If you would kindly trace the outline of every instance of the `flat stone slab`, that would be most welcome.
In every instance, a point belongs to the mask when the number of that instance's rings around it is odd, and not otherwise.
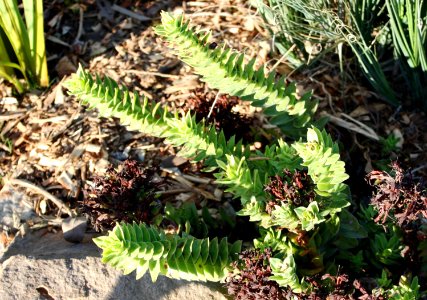
[[[134,274],[125,276],[120,272],[100,262],[101,252],[92,241],[92,236],[86,235],[82,243],[75,244],[65,241],[61,232],[55,234],[44,231],[40,231],[28,235],[23,238],[18,236],[0,259],[0,299],[5,300],[25,299],[29,300],[42,299],[51,300],[88,299],[131,300],[135,299],[152,300],[189,300],[193,299],[214,300],[223,300],[227,299],[222,293],[219,285],[185,281],[186,280],[175,280],[160,276],[156,282],[152,283],[149,273],[137,281]]]

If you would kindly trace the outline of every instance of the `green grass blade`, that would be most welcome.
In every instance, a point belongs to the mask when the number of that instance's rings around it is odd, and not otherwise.
[[[345,25],[342,21],[337,19],[337,29],[351,48],[358,60],[364,74],[367,79],[376,91],[380,93],[385,100],[392,105],[396,106],[400,104],[397,99],[394,91],[391,87],[382,69],[377,57],[374,52],[364,39],[362,26],[366,26],[365,22],[361,22],[365,17],[360,16],[360,7],[357,9],[354,4],[353,9],[349,9],[350,15],[354,24],[354,28],[351,28]],[[364,4],[372,8],[373,3],[369,4],[365,3]]]
[[[10,61],[10,59],[3,41],[0,36],[0,77],[2,77],[13,84],[19,93],[23,93],[24,92],[24,88],[17,78],[16,77],[14,69],[18,69],[20,72],[21,70],[20,66]]]
[[[28,33],[23,20],[20,14],[18,6],[16,0],[4,0],[0,2],[0,26],[4,31],[14,51],[22,70],[27,70],[31,71],[30,76],[33,70],[29,70],[28,68],[31,68],[31,62],[30,45],[28,37]]]
[[[386,2],[389,14],[392,34],[393,39],[397,54],[401,57],[405,57],[409,66],[412,68],[420,67],[425,73],[427,70],[427,28],[426,24],[427,18],[427,4],[422,0],[408,0],[404,1],[388,0]]]
[[[30,49],[31,49],[31,56],[33,64],[32,68],[34,72],[34,76],[36,77],[38,85],[42,87],[47,87],[49,84],[49,79],[47,69],[46,55],[44,37],[44,30],[43,7],[43,0],[23,0],[25,20],[27,25]]]
[[[10,75],[8,74],[10,73],[5,72],[3,68],[0,65],[0,77],[2,77],[6,79],[8,81],[14,85],[18,92],[18,93],[22,93],[24,92],[24,88],[17,78]]]
[[[400,9],[398,6],[398,2],[393,0],[386,0],[386,2],[389,14],[392,32],[393,37],[395,46],[398,52],[403,54],[408,57],[410,61],[414,62],[414,57],[411,50],[408,42],[405,37],[405,33],[402,22],[403,21],[399,13]]]
[[[22,71],[19,65],[15,63],[8,61],[3,60],[0,56],[0,67],[3,67],[16,69],[20,71]]]
[[[9,63],[10,63],[10,59],[3,41],[0,35],[0,72],[1,70],[3,74],[5,73],[9,75],[10,76],[14,76],[14,70],[10,68],[10,66],[5,65]]]

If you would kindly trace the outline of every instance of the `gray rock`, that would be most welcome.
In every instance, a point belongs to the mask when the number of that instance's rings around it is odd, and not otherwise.
[[[86,217],[68,217],[68,218],[62,220],[62,226],[63,236],[66,241],[70,242],[77,243],[81,242],[84,238],[87,227],[87,221]]]
[[[35,216],[34,212],[32,208],[33,202],[29,196],[21,192],[16,188],[8,184],[0,190],[0,229],[7,228],[5,229],[15,228],[19,228],[20,222],[21,220],[24,221],[29,219]]]
[[[40,231],[23,237],[17,237],[0,260],[0,296],[2,300],[19,300],[52,299],[59,300],[63,299],[130,300],[137,299],[148,300],[209,299],[222,300],[226,299],[220,291],[217,285],[175,280],[160,276],[156,283],[152,283],[148,274],[136,282],[134,273],[126,276],[104,264],[100,260],[100,251],[91,240],[93,236],[86,235],[82,243],[76,244],[70,243],[64,240],[61,232],[54,234]]]

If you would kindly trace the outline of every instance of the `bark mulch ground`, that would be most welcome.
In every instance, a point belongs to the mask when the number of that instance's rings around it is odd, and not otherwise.
[[[128,130],[113,119],[98,118],[97,113],[80,106],[76,99],[67,95],[62,83],[80,64],[91,72],[110,77],[131,89],[174,110],[183,111],[191,109],[207,111],[205,102],[212,103],[217,91],[210,91],[189,68],[180,61],[155,34],[151,26],[159,22],[160,10],[184,12],[194,25],[213,31],[212,42],[224,43],[246,53],[248,57],[257,57],[257,64],[264,64],[282,74],[289,74],[286,58],[271,54],[271,43],[261,18],[246,0],[169,1],[129,1],[86,0],[82,1],[45,1],[45,23],[49,70],[52,84],[48,90],[35,90],[19,96],[13,95],[10,86],[4,82],[0,83],[0,175],[3,179],[2,198],[16,198],[28,209],[33,209],[35,214],[28,216],[16,209],[11,222],[2,225],[1,243],[5,248],[16,232],[28,228],[47,228],[52,231],[61,224],[62,217],[79,214],[78,202],[82,200],[84,187],[93,183],[95,177],[104,175],[110,164],[117,166],[130,157],[146,165],[159,167],[156,175],[167,183],[157,191],[160,198],[176,204],[194,201],[199,208],[206,206],[214,216],[232,197],[217,186],[209,175],[201,173],[199,168],[176,156],[178,150],[157,139],[138,132]],[[397,158],[407,167],[412,167],[413,176],[421,178],[425,175],[427,122],[424,114],[410,107],[394,109],[383,103],[360,78],[342,77],[337,63],[325,61],[312,69],[291,74],[288,80],[296,80],[300,91],[312,89],[314,96],[320,100],[319,114],[331,118],[327,128],[342,145],[344,160],[353,179],[350,183],[365,190],[355,196],[362,198],[370,193],[364,179],[365,174],[375,168],[388,165],[391,160]],[[262,134],[254,139],[247,138],[257,149],[272,136],[268,133],[271,129],[257,110],[238,100],[223,96],[222,101],[234,103],[230,109]],[[392,135],[400,139],[396,147],[387,153],[379,139]]]

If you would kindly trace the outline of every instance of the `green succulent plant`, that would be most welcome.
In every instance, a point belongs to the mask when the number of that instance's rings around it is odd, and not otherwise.
[[[102,261],[109,264],[118,269],[123,270],[124,274],[128,274],[135,270],[137,279],[142,277],[148,270],[154,282],[159,274],[178,279],[208,281],[221,281],[228,275],[230,263],[236,259],[241,247],[241,241],[230,245],[226,238],[220,239],[197,239],[184,233],[180,236],[176,235],[168,235],[158,229],[142,224],[124,224],[119,224],[106,236],[102,236],[94,239],[95,243],[103,250]]]
[[[343,182],[348,178],[344,169],[344,164],[339,158],[339,149],[326,132],[313,127],[307,129],[316,105],[307,94],[297,101],[294,87],[274,82],[274,75],[270,75],[266,78],[263,70],[253,71],[254,60],[244,66],[244,57],[228,49],[209,49],[206,35],[201,40],[181,17],[175,18],[165,12],[162,16],[162,24],[156,28],[156,32],[172,41],[175,45],[178,55],[195,69],[210,86],[250,101],[255,105],[264,107],[264,111],[271,117],[270,121],[283,129],[286,123],[299,132],[306,131],[307,135],[300,136],[299,141],[289,144],[281,139],[261,152],[251,153],[249,147],[235,141],[234,137],[227,140],[222,132],[216,132],[214,128],[206,125],[204,121],[196,122],[195,117],[190,114],[180,116],[130,92],[109,78],[94,78],[81,68],[65,84],[69,91],[91,107],[97,108],[102,116],[114,116],[119,118],[123,124],[145,133],[164,138],[167,143],[181,147],[180,155],[195,161],[203,161],[207,171],[214,171],[217,183],[226,186],[227,190],[240,199],[243,209],[237,214],[250,216],[251,221],[259,222],[260,226],[266,228],[272,227],[297,231],[313,231],[317,226],[349,205],[347,187]],[[309,205],[297,207],[287,203],[275,207],[270,215],[266,211],[266,207],[268,195],[264,189],[270,178],[285,169],[296,170],[306,169],[313,180],[316,197]],[[138,242],[144,242],[139,238],[134,242],[132,233],[145,227],[138,227],[122,224],[112,231],[108,237],[97,240],[98,245],[104,249],[104,261],[108,261],[116,267],[128,271],[138,268],[138,264],[132,255]],[[300,291],[296,267],[284,273],[279,272],[279,264],[272,259],[280,283]],[[154,264],[152,257],[134,253],[145,260],[139,265],[139,274],[148,268],[155,278],[157,274],[170,275],[167,271]],[[184,278],[218,280],[225,274],[217,270],[209,277],[203,277],[201,272],[180,276]],[[123,234],[128,229],[132,242],[123,239]],[[186,235],[178,239],[194,241],[193,237]],[[158,252],[164,259],[168,257],[165,252]],[[292,216],[293,223],[289,223],[288,216]],[[221,270],[225,270],[227,265],[221,264]],[[251,160],[255,156],[262,159]],[[145,242],[151,242],[160,238],[156,238]],[[292,257],[284,258],[292,262]],[[222,263],[231,262],[223,259]],[[212,268],[216,261],[212,261]]]
[[[165,139],[165,142],[180,148],[179,154],[194,162],[202,162],[206,172],[213,172],[216,182],[239,199],[242,209],[236,214],[247,217],[258,225],[259,236],[252,246],[268,253],[268,266],[261,267],[274,275],[267,280],[295,293],[309,293],[312,289],[307,279],[324,274],[337,274],[340,264],[349,264],[359,269],[364,268],[363,253],[359,248],[359,240],[367,238],[368,233],[347,208],[351,203],[349,189],[344,182],[348,177],[344,163],[340,158],[338,145],[327,132],[315,126],[316,122],[312,117],[318,104],[307,94],[297,99],[294,86],[284,84],[284,80],[275,81],[275,75],[264,73],[263,68],[254,71],[254,59],[245,65],[245,57],[225,47],[209,48],[209,34],[199,35],[181,17],[174,17],[167,13],[162,13],[162,24],[156,27],[156,32],[167,40],[180,58],[191,66],[211,88],[240,97],[253,105],[262,107],[270,122],[282,129],[286,137],[275,140],[263,150],[251,151],[249,146],[233,137],[226,139],[225,134],[202,121],[198,122],[191,112],[181,115],[171,112],[157,104],[130,92],[109,78],[94,78],[81,68],[64,84],[70,92],[91,108],[96,108],[101,116],[114,116],[134,130]],[[166,205],[166,216],[186,231],[168,235],[162,229],[140,224],[118,224],[108,235],[94,240],[103,250],[103,261],[127,273],[136,270],[138,278],[148,271],[154,280],[160,275],[189,280],[223,281],[230,274],[238,273],[234,263],[239,257],[241,241],[229,244],[226,239],[198,239],[193,236],[204,237],[208,232],[206,224],[210,222],[206,214],[200,219],[194,206],[186,206],[182,210]],[[300,195],[309,195],[307,199],[275,199],[267,187],[275,176],[280,176],[285,171],[296,174],[307,174],[307,191],[301,191]],[[385,240],[379,234],[374,250],[378,258],[386,263],[395,261],[395,253],[399,247],[395,239]],[[283,186],[298,185],[298,176],[286,176],[281,178]],[[363,211],[366,216],[370,215],[370,211]]]
[[[266,115],[270,117],[270,123],[279,127],[286,133],[299,136],[310,123],[312,117],[317,108],[317,102],[311,98],[311,93],[306,93],[299,100],[297,97],[295,84],[286,85],[284,76],[276,82],[274,72],[266,73],[264,65],[255,70],[254,65],[256,61],[254,57],[245,65],[245,56],[236,52],[225,46],[213,49],[208,42],[210,35],[209,31],[201,37],[189,26],[189,22],[184,22],[183,16],[175,17],[163,11],[161,20],[162,24],[155,28],[156,33],[170,42],[172,47],[181,60],[194,68],[195,73],[201,75],[201,79],[207,83],[211,89],[217,89],[222,93],[229,94],[251,102],[251,105],[263,108]]]

